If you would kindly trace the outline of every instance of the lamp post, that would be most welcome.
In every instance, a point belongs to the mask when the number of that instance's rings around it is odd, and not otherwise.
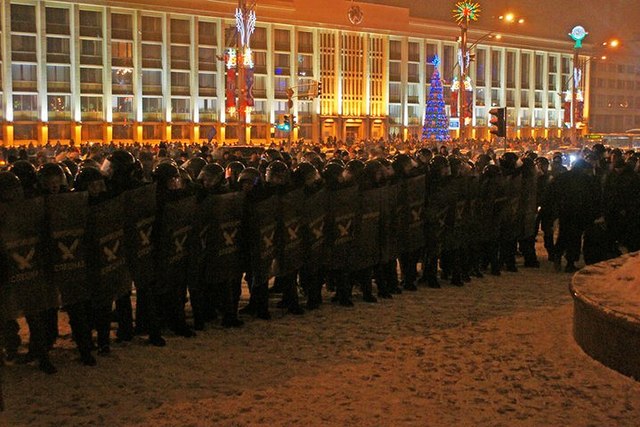
[[[246,135],[247,115],[249,106],[248,101],[250,98],[247,75],[247,68],[253,68],[249,40],[255,29],[256,18],[255,11],[255,0],[238,0],[238,5],[235,14],[237,33],[237,81],[236,86],[237,90],[238,138],[239,145],[246,145]]]
[[[574,27],[569,35],[574,40],[573,61],[573,70],[572,74],[573,80],[571,96],[571,113],[570,117],[571,125],[571,133],[570,135],[571,141],[575,146],[577,143],[577,110],[578,106],[577,97],[577,87],[579,83],[581,71],[578,63],[579,59],[579,51],[582,47],[582,41],[588,34],[582,26],[579,25]]]
[[[464,116],[466,111],[466,98],[464,88],[466,78],[467,68],[469,65],[469,52],[467,48],[467,39],[469,23],[478,19],[480,8],[479,3],[470,1],[461,1],[456,3],[453,12],[453,16],[461,30],[459,57],[459,71],[458,75],[460,87],[458,91],[458,115],[460,122],[460,140],[466,138],[466,125]]]

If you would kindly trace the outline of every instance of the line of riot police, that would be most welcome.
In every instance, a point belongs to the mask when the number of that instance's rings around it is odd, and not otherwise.
[[[353,306],[353,288],[359,286],[364,302],[372,303],[406,291],[416,291],[421,283],[437,289],[443,279],[458,287],[487,271],[496,276],[503,271],[517,272],[516,252],[523,254],[525,267],[538,267],[534,240],[541,223],[551,260],[557,261],[563,253],[575,250],[575,231],[564,225],[568,209],[580,209],[578,205],[565,206],[567,182],[574,183],[577,179],[543,179],[543,161],[506,152],[498,161],[481,154],[474,163],[459,155],[443,156],[422,148],[414,154],[344,162],[341,155],[327,161],[315,152],[305,152],[293,169],[290,155],[268,148],[256,169],[236,160],[222,166],[195,156],[179,167],[174,160],[164,159],[153,169],[152,182],[145,182],[140,163],[128,151],[116,150],[101,164],[88,160],[78,164],[75,172],[60,163],[45,164],[37,170],[28,162],[20,160],[0,174],[0,243],[2,343],[8,358],[21,362],[37,360],[43,372],[56,372],[48,356],[58,334],[58,310],[61,306],[68,314],[73,337],[84,365],[95,366],[94,350],[103,355],[110,353],[110,326],[115,313],[117,341],[130,341],[136,334],[147,335],[149,345],[165,346],[164,331],[188,338],[219,317],[222,327],[242,327],[239,313],[269,320],[269,292],[282,293],[278,307],[296,316],[305,313],[297,295],[301,288],[309,311],[322,305],[322,286],[336,293],[331,300],[341,306]],[[30,331],[29,352],[20,355],[17,317],[24,314]],[[249,304],[238,310],[243,278],[250,288]],[[560,239],[547,245],[555,218],[561,219]],[[584,179],[571,187],[585,194],[592,189]],[[587,222],[595,220],[596,211],[580,212]],[[134,320],[131,298],[132,285],[136,292],[136,315]],[[189,301],[194,322],[188,324],[185,308]],[[580,163],[572,169],[576,174],[589,168]],[[623,211],[628,217],[637,207],[637,203]]]

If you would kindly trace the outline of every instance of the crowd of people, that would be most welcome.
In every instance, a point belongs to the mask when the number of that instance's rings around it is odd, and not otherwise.
[[[584,150],[568,169],[560,152],[548,158],[530,151],[497,155],[479,144],[470,152],[427,144],[389,151],[389,144],[354,148],[349,151],[337,148],[327,155],[318,147],[295,144],[291,152],[272,147],[245,157],[231,147],[169,143],[157,145],[88,144],[80,146],[2,149],[6,165],[0,175],[0,337],[5,359],[17,363],[37,362],[40,369],[49,374],[57,372],[48,355],[58,336],[58,312],[65,309],[83,365],[96,366],[94,354],[107,355],[111,350],[111,322],[117,323],[116,341],[131,341],[135,335],[146,335],[152,346],[164,346],[167,331],[188,338],[218,319],[223,327],[241,327],[246,316],[269,320],[269,293],[283,294],[278,306],[294,316],[321,307],[323,286],[333,294],[331,301],[340,306],[353,307],[353,287],[359,287],[362,301],[372,303],[424,287],[439,288],[444,281],[456,287],[487,274],[500,276],[502,271],[517,272],[516,255],[522,254],[524,268],[539,268],[541,254],[536,253],[536,236],[542,235],[547,260],[567,272],[573,272],[582,252],[588,264],[620,255],[620,250],[640,251],[640,153],[607,148],[599,144]],[[29,329],[28,353],[21,352],[18,317],[24,315]],[[239,308],[242,284],[247,283],[251,297],[245,307]],[[194,319],[187,322],[187,303]],[[135,308],[131,296],[135,288]]]

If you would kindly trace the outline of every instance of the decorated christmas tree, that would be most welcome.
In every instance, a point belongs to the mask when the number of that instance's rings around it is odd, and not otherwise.
[[[449,125],[449,121],[445,111],[445,104],[443,96],[443,88],[441,79],[439,74],[438,67],[440,60],[436,55],[431,63],[434,65],[434,72],[432,76],[428,99],[426,105],[426,110],[423,131],[423,139],[442,141],[449,141],[450,137],[448,129]]]

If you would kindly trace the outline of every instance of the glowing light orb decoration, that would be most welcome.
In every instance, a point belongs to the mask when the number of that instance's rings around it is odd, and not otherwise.
[[[480,4],[476,2],[468,1],[461,1],[456,3],[453,12],[453,16],[455,20],[458,24],[467,23],[471,21],[477,21],[479,16],[480,11]]]
[[[575,42],[575,44],[574,48],[578,49],[582,47],[582,42],[584,38],[588,35],[588,32],[586,32],[585,28],[579,25],[574,27],[569,35]]]

